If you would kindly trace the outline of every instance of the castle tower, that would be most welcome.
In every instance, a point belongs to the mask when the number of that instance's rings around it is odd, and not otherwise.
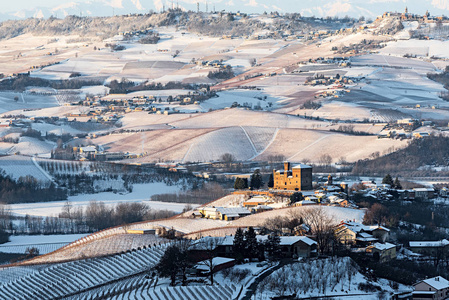
[[[332,185],[333,183],[333,178],[331,174],[329,174],[328,177],[328,183],[327,181],[328,185]]]

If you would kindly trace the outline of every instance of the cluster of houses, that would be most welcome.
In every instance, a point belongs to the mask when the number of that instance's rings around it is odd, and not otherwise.
[[[130,31],[127,31],[119,32],[119,35],[126,37],[138,36],[140,35],[153,34],[156,32],[151,28],[146,28],[146,29]]]
[[[445,15],[439,16],[431,16],[428,10],[424,15],[414,14],[409,12],[407,7],[406,7],[403,13],[397,12],[384,12],[383,16],[378,16],[377,19],[380,20],[389,17],[399,17],[401,20],[406,21],[417,21],[421,23],[435,23],[439,21],[447,21],[448,19]]]
[[[205,67],[225,68],[230,68],[230,65],[228,65],[224,64],[221,60],[210,60],[212,61],[204,60],[197,60],[196,63],[198,66]]]
[[[344,77],[336,76],[322,76],[324,77],[314,78],[309,81],[305,81],[307,82],[305,84],[314,86],[319,85],[336,85],[336,88],[344,88],[346,84],[354,84],[355,79],[347,77],[343,76]]]
[[[64,117],[59,117],[55,116],[51,117],[32,117],[20,116],[22,117],[6,118],[4,120],[0,120],[0,127],[8,127],[27,128],[31,127],[32,122],[33,123],[46,123],[56,125],[63,125],[67,123],[68,122],[68,118]]]
[[[119,152],[115,152],[99,151],[97,147],[93,145],[88,145],[90,146],[73,147],[73,153],[75,153],[75,158],[81,161],[89,160],[92,161],[116,161],[131,158],[136,158],[137,156],[136,154]]]
[[[363,188],[358,190],[357,193],[361,193],[365,197],[370,197],[374,199],[383,200],[392,200],[394,199],[410,201],[417,200],[417,199],[424,200],[435,199],[433,198],[440,197],[445,198],[449,195],[447,193],[448,189],[444,188],[440,189],[438,193],[434,188],[430,187],[419,188],[405,189],[395,189],[388,184],[380,184],[374,183],[370,181],[360,181]],[[394,191],[395,195],[392,194]]]

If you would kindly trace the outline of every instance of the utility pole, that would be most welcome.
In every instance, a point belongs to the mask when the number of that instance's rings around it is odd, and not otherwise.
[[[197,13],[199,13],[199,2],[197,2]]]
[[[208,2],[206,0],[206,14],[208,11]]]

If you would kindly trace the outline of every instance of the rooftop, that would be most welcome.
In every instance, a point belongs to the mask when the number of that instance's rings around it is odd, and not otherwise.
[[[312,168],[311,166],[303,164],[299,164],[291,168],[294,169],[301,169]]]
[[[444,278],[440,276],[438,276],[436,277],[427,279],[422,281],[423,282],[434,288],[438,290],[449,288],[449,281]],[[416,284],[415,285],[416,287]]]
[[[444,239],[440,241],[410,241],[409,243],[410,247],[440,247],[449,245],[449,241],[445,239]]]
[[[396,247],[396,245],[389,243],[374,243],[372,246],[372,247],[382,251],[385,250],[391,249]]]

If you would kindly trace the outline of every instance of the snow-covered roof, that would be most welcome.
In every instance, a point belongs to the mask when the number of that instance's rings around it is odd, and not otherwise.
[[[380,230],[378,229],[383,230],[388,232],[391,231],[387,228],[379,225],[364,225],[360,223],[352,221],[346,221],[341,224],[343,226],[344,226],[354,232],[358,233],[362,231],[369,232],[369,231]]]
[[[291,168],[294,169],[303,169],[312,168],[311,166],[303,164],[299,164]]]
[[[265,205],[257,205],[259,206],[255,206],[253,209],[259,210],[261,209],[268,210],[272,210],[273,208],[269,206]]]
[[[307,237],[303,236],[280,236],[280,245],[284,245],[287,246],[292,245],[300,241],[301,241],[310,246],[314,244],[317,244],[317,242]],[[258,235],[257,238],[259,242],[263,242],[268,239],[268,235]]]
[[[370,234],[364,232],[360,232],[362,233],[359,233],[360,237],[365,238],[370,238],[374,237]]]
[[[301,241],[310,246],[316,244],[317,244],[317,242],[305,236],[280,236],[280,245],[283,245],[287,246],[292,245],[298,242],[299,241]],[[226,236],[221,244],[222,245],[228,246],[233,245],[234,237],[232,236]],[[258,242],[263,242],[267,240],[268,239],[268,235],[256,235]]]
[[[316,202],[309,200],[304,200],[297,202],[298,204],[303,205],[309,205],[316,204]],[[311,197],[310,199],[312,199]],[[316,197],[315,199],[317,199]]]
[[[372,247],[382,251],[385,250],[391,249],[396,247],[396,245],[389,243],[385,242],[387,243],[374,243],[372,246]]]
[[[427,279],[422,281],[423,282],[434,288],[438,290],[449,288],[449,281],[444,278],[440,276],[438,276],[436,277]]]
[[[428,295],[432,295],[437,293],[437,291],[415,291],[411,293],[414,295],[419,295],[423,294]]]
[[[218,206],[217,211],[224,215],[229,215],[227,216],[235,215],[233,216],[237,215],[237,216],[241,214],[251,214],[251,213],[248,209],[241,207],[219,207]]]
[[[212,259],[212,265],[213,267],[228,263],[234,261],[235,261],[235,259],[222,257],[216,257]],[[204,260],[206,261],[200,261],[195,267],[197,270],[208,271],[210,270],[210,261],[208,260]]]
[[[388,232],[391,231],[387,228],[379,225],[367,225],[369,226],[365,226],[365,231],[373,231],[378,229],[383,230]]]
[[[444,239],[440,241],[410,241],[409,243],[410,247],[441,247],[449,245],[449,241],[446,239]]]
[[[223,215],[229,215],[227,216],[234,215],[238,215],[236,216],[243,214],[251,214],[251,212],[247,209],[243,207],[204,207],[203,210],[205,211],[214,212],[218,212]]]
[[[434,189],[432,188],[414,188],[413,191],[418,192],[434,192]]]

